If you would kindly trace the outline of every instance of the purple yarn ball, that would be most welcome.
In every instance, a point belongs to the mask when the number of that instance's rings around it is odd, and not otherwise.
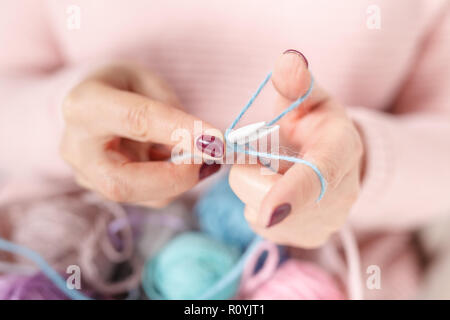
[[[50,282],[46,276],[40,272],[33,275],[17,275],[13,274],[5,275],[0,277],[0,300],[68,300],[69,298]]]

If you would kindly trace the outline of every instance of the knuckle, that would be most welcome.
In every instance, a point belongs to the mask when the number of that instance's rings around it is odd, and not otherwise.
[[[149,128],[149,110],[147,105],[143,104],[144,105],[138,105],[128,109],[125,114],[126,119],[125,123],[127,124],[129,132],[134,136],[141,139],[145,139],[147,137]]]

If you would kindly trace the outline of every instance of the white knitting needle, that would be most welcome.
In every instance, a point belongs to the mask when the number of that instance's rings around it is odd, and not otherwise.
[[[266,122],[262,121],[244,126],[235,130],[233,130],[229,133],[227,137],[227,141],[234,144],[243,145],[262,138],[266,136],[279,129],[279,125],[270,126],[266,126]]]

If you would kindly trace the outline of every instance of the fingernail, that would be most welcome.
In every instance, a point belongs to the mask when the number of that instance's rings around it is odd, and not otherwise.
[[[223,156],[224,146],[223,142],[218,137],[207,135],[202,135],[197,138],[196,143],[196,147],[202,152],[212,157],[216,158],[220,158]]]
[[[217,172],[221,168],[221,164],[215,163],[209,164],[205,163],[200,167],[199,174],[199,180],[201,180]]]
[[[304,60],[308,69],[309,65],[307,58],[300,52],[294,49],[289,49],[285,51],[284,50],[283,54],[292,53],[296,54],[302,57]]]
[[[291,211],[291,205],[288,203],[284,203],[275,208],[267,225],[267,228],[271,227],[279,223],[285,219],[289,214]]]

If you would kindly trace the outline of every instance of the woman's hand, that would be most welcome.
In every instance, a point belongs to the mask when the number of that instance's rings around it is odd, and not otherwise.
[[[326,192],[321,201],[317,202],[321,189],[320,183],[316,174],[310,167],[300,164],[295,164],[288,169],[272,175],[261,175],[260,166],[250,165],[234,165],[230,174],[230,185],[239,198],[246,204],[245,215],[253,229],[262,236],[277,243],[308,248],[319,246],[325,242],[329,236],[343,225],[351,208],[357,197],[362,172],[363,146],[361,137],[355,125],[346,114],[344,107],[331,97],[315,83],[313,91],[300,107],[286,115],[280,122],[280,133],[286,144],[298,151],[301,157],[315,164],[323,174],[328,184]],[[278,93],[277,114],[306,92],[310,85],[311,77],[306,60],[302,54],[294,50],[288,50],[279,59],[274,70],[272,80]]]
[[[115,201],[145,204],[152,206],[161,206],[166,204],[174,197],[191,188],[201,179],[215,172],[220,168],[220,164],[175,164],[169,161],[171,146],[186,143],[184,150],[193,150],[194,146],[193,140],[196,135],[202,137],[195,145],[202,147],[203,154],[208,158],[221,157],[223,152],[222,133],[202,121],[203,132],[194,132],[194,121],[198,119],[180,110],[180,104],[176,96],[160,79],[136,66],[128,65],[114,65],[105,68],[85,79],[70,92],[63,103],[63,111],[66,127],[61,146],[62,157],[73,167],[77,181],[83,186],[99,192],[109,199]],[[175,129],[183,129],[193,138],[180,142],[172,139]]]

